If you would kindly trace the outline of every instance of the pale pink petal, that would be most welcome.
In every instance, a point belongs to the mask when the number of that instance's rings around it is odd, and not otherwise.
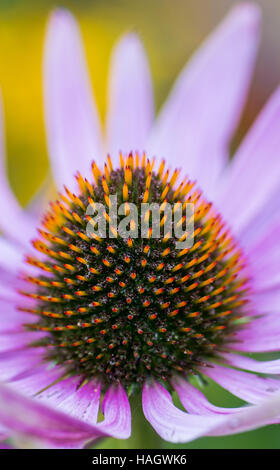
[[[5,427],[22,435],[32,436],[39,439],[43,439],[48,442],[64,445],[64,443],[71,444],[76,447],[80,447],[82,443],[90,439],[94,439],[105,435],[96,426],[92,426],[87,423],[63,413],[35,400],[20,394],[12,387],[0,385],[0,421]]]
[[[241,111],[243,107],[255,60],[259,33],[260,14],[259,9],[256,5],[247,3],[239,5],[233,9],[225,20],[206,42],[182,72],[168,100],[160,114],[148,146],[148,151],[160,157],[166,157],[167,161],[174,167],[183,167],[190,177],[198,180],[199,185],[212,197],[218,177],[227,160],[229,143],[238,122]]]
[[[226,362],[235,367],[259,373],[270,374],[280,374],[280,359],[278,359],[267,361],[259,361],[243,356],[235,354],[229,353],[223,353],[223,357],[226,361]]]
[[[252,429],[274,423],[279,423],[280,419],[280,393],[274,394],[267,400],[261,400],[260,405],[237,407],[239,408],[223,408],[212,405],[202,393],[198,389],[179,377],[174,384],[174,386],[185,409],[192,413],[202,415],[211,415],[216,414],[224,416],[223,424],[220,424],[206,435],[215,436],[230,434],[234,434],[238,432],[248,431]]]
[[[246,232],[246,227],[251,225],[251,221],[256,216],[258,220],[257,229],[258,231],[258,225],[262,226],[263,220],[266,216],[264,210],[266,202],[268,202],[271,195],[279,188],[280,180],[280,161],[279,157],[280,141],[280,87],[270,99],[244,140],[228,168],[227,175],[223,177],[222,185],[219,189],[219,194],[215,202],[222,212],[225,219],[229,222],[234,233],[242,238],[241,235]]]
[[[79,418],[84,417],[84,419],[79,419],[64,412],[63,407],[63,399],[68,400],[71,395],[69,392],[71,387],[64,392],[62,388],[57,389],[58,395],[56,398],[50,396],[48,405],[48,400],[44,403],[37,399],[30,399],[16,391],[18,382],[14,382],[13,388],[0,385],[0,422],[9,429],[23,435],[32,436],[39,439],[43,439],[61,448],[80,447],[87,441],[93,441],[100,437],[111,436],[118,438],[127,438],[130,434],[130,408],[126,394],[121,387],[111,387],[105,395],[103,408],[104,420],[97,424],[90,424],[96,421],[96,402],[92,409],[88,401],[92,398],[97,401],[95,396],[98,392],[95,387],[92,395],[88,387],[85,391],[86,397],[79,392],[76,398],[76,405],[80,397],[80,409]],[[53,406],[55,402],[60,405],[57,410]],[[93,411],[92,417],[87,411]]]
[[[97,110],[91,93],[88,73],[85,63],[84,53],[78,27],[72,15],[67,10],[59,9],[54,12],[49,21],[46,41],[44,61],[44,87],[45,113],[48,145],[54,177],[59,189],[65,184],[71,188],[75,187],[74,174],[79,170],[84,176],[88,177],[90,173],[90,164],[92,160],[101,161],[103,157],[100,126]]]
[[[223,408],[212,405],[202,393],[193,386],[182,379],[178,379],[174,385],[176,390],[183,405],[189,412],[202,415],[209,415],[218,414],[224,416],[224,422],[208,433],[206,435],[221,435],[232,434],[252,429],[269,424],[275,423],[279,423],[280,419],[280,394],[272,394],[272,397],[267,400],[262,400],[260,405],[246,406],[235,408]]]
[[[90,423],[91,424],[96,424],[98,416],[101,387],[97,381],[92,381],[86,384],[81,385],[82,378],[79,375],[74,377],[69,377],[56,383],[36,396],[37,399],[42,401],[46,404],[62,411],[69,415],[80,419]]]
[[[0,381],[7,381],[11,380],[18,375],[27,371],[29,371],[39,364],[42,360],[45,350],[42,348],[28,348],[18,351],[0,352]]]
[[[104,397],[102,404],[102,411],[104,415],[104,420],[98,424],[99,429],[103,432],[112,436],[119,439],[126,439],[130,437],[131,431],[131,415],[130,406],[127,395],[125,391],[121,385],[116,386],[111,386],[107,391]]]
[[[35,230],[35,222],[33,218],[26,213],[24,211],[20,206],[14,195],[9,183],[6,173],[5,157],[4,128],[2,110],[2,98],[0,94],[0,199],[1,203],[0,218],[0,227],[2,232],[12,240],[14,240],[17,244],[27,247],[30,239],[30,238],[34,236]]]
[[[249,352],[264,352],[279,351],[280,347],[280,333],[279,310],[279,301],[275,307],[277,313],[273,313],[254,320],[252,321],[241,330],[235,334],[233,343],[228,345],[231,348],[238,351]],[[272,295],[267,295],[263,300],[265,309],[265,300],[269,301]],[[279,299],[279,292],[277,292],[276,303]]]
[[[203,416],[188,414],[180,410],[173,404],[171,395],[163,386],[155,382],[152,384],[145,383],[142,398],[144,415],[159,435],[165,440],[172,442],[187,442],[199,437],[207,433],[212,429],[222,423],[223,417],[218,415],[214,416]]]
[[[99,408],[101,387],[97,381],[92,381],[80,387],[78,390],[71,391],[73,392],[65,399],[62,402],[59,406],[59,409],[71,416],[73,416],[91,424],[96,424],[97,422]]]
[[[217,365],[212,365],[212,367],[205,367],[200,369],[205,375],[209,377],[234,395],[250,403],[258,404],[273,393],[280,390],[280,381],[275,379],[259,377],[255,375]]]
[[[109,75],[108,105],[107,120],[107,150],[116,161],[120,150],[125,153],[137,150],[141,152],[144,150],[147,143],[147,139],[150,132],[154,115],[154,109],[152,83],[148,61],[142,44],[137,35],[133,33],[129,33],[120,40],[113,51]]]
[[[19,392],[25,394],[23,395],[31,396],[36,394],[43,390],[46,387],[48,387],[56,381],[61,379],[65,373],[65,370],[58,366],[52,366],[48,363],[39,363],[37,366],[26,370],[22,369],[23,370],[8,382]]]
[[[36,341],[46,335],[40,332],[29,332],[25,331],[25,332],[14,333],[10,334],[0,334],[0,353],[9,351],[20,350],[28,346],[31,342]]]
[[[15,286],[8,284],[5,282],[1,281],[0,284],[0,300],[3,301],[11,302],[13,304],[17,302],[22,298],[19,293],[15,290]]]
[[[177,393],[184,408],[190,413],[202,415],[209,415],[218,414],[222,415],[234,413],[237,413],[243,409],[243,407],[235,408],[225,408],[216,406],[209,402],[202,392],[188,382],[184,379],[178,377],[172,381],[173,386]]]
[[[3,237],[0,237],[0,270],[4,269],[5,270],[12,273],[17,273],[21,269],[23,269],[24,263],[24,249],[14,244],[10,241]]]
[[[260,316],[265,317],[269,314],[276,314],[275,321],[277,318],[279,313],[280,297],[280,290],[279,285],[276,285],[272,287],[264,287],[264,289],[258,291],[254,291],[253,295],[251,296],[250,303],[250,312],[252,316],[262,315]],[[276,333],[277,336],[277,330]],[[261,339],[260,338],[255,339]]]
[[[70,415],[83,420],[91,424],[96,424],[98,415],[100,395],[100,383],[96,382],[92,382],[84,385],[80,388],[77,387],[81,381],[81,377],[72,377],[61,381],[39,394],[37,398],[45,403]],[[120,439],[124,439],[129,437],[131,430],[131,418],[130,407],[126,393],[121,386],[111,386],[105,394],[102,404],[102,409],[104,416],[104,420],[97,425],[100,430],[113,436]]]
[[[27,323],[31,323],[37,320],[35,315],[34,315],[20,311],[15,304],[15,301],[12,301],[0,299],[0,331],[1,335],[13,332],[24,332],[24,327],[23,325]]]
[[[40,393],[36,395],[36,399],[44,402],[55,408],[57,408],[62,405],[63,401],[68,398],[72,395],[72,393],[76,391],[81,381],[81,377],[77,376],[78,377],[69,377],[59,381],[51,386],[48,387]],[[60,369],[59,374],[59,378],[64,374]],[[42,367],[37,369],[42,371]],[[34,390],[34,394],[37,392]],[[49,381],[49,386],[51,383]]]
[[[251,217],[249,223],[244,226],[239,235],[239,242],[242,246],[245,253],[250,253],[254,249],[255,245],[262,241],[269,233],[272,234],[274,229],[279,226],[280,212],[280,206],[279,202],[280,198],[280,185],[276,185],[276,189],[273,190],[269,197],[256,213],[256,214]]]
[[[279,221],[273,224],[272,223],[269,229],[265,231],[263,235],[258,238],[257,241],[251,243],[246,246],[246,257],[250,265],[251,274],[255,291],[261,291],[268,288],[278,286],[280,285],[280,246],[279,242],[280,236],[280,226]]]
[[[273,393],[269,399],[262,400],[260,404],[246,407],[238,413],[225,417],[224,422],[208,433],[208,435],[218,436],[222,436],[244,432],[274,423],[279,423],[280,419],[280,393]]]

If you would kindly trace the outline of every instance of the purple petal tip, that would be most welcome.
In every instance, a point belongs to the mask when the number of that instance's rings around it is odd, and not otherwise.
[[[262,11],[260,6],[253,2],[244,2],[239,4],[232,8],[231,13],[233,15],[235,15],[236,19],[239,23],[244,25],[246,28],[255,30],[259,28],[261,21],[262,15]]]
[[[126,54],[133,54],[134,56],[135,51],[139,51],[143,52],[143,47],[142,42],[140,38],[137,33],[131,31],[124,34],[120,37],[119,41],[117,41],[115,46],[115,50],[120,51],[126,51]]]
[[[55,9],[50,13],[50,14],[48,22],[49,27],[61,28],[70,27],[68,26],[73,27],[73,25],[76,25],[76,21],[74,16],[72,14],[67,8],[61,8],[63,7]]]

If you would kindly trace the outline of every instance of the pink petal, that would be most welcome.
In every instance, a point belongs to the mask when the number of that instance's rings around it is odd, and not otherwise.
[[[250,307],[251,315],[261,315],[263,318],[267,316],[267,314],[275,314],[275,320],[277,320],[278,315],[279,311],[280,299],[280,292],[279,285],[276,285],[272,287],[265,287],[262,289],[255,291],[253,295],[250,300]],[[262,336],[262,340],[266,340],[266,338]],[[260,336],[258,339],[261,340]]]
[[[229,347],[237,351],[252,352],[262,352],[279,351],[280,347],[280,323],[278,314],[279,310],[279,301],[278,306],[277,313],[266,315],[262,318],[256,319],[249,323],[246,327],[235,334],[234,339],[234,343],[230,344]],[[277,299],[279,299],[279,292],[277,292]],[[270,297],[268,294],[267,298],[268,302]],[[265,297],[264,299],[264,306],[265,304]]]
[[[236,127],[243,106],[254,65],[258,41],[260,17],[259,9],[255,4],[240,4],[232,10],[226,19],[210,37],[182,72],[167,102],[161,112],[152,135],[148,151],[160,157],[165,157],[172,166],[181,167],[193,178],[197,178],[199,184],[209,196],[214,193],[217,179],[227,160],[229,142]]]
[[[258,405],[250,406],[246,407],[238,413],[225,417],[224,422],[208,433],[208,435],[218,436],[222,436],[230,434],[234,434],[255,429],[270,424],[279,423],[280,419],[280,393],[273,393],[269,399],[264,400]]]
[[[55,410],[36,400],[28,398],[18,393],[11,387],[0,385],[0,422],[4,424],[9,430],[25,435],[27,435],[50,442],[58,444],[73,444],[79,447],[81,443],[104,435],[96,426],[92,426],[87,423],[67,415],[61,411]]]
[[[42,364],[39,364],[35,367],[26,370],[23,368],[21,372],[16,376],[12,378],[9,382],[17,391],[26,395],[31,396],[37,394],[50,385],[56,381],[61,379],[65,373],[65,370],[58,366],[55,366],[50,368],[50,364],[46,363]]]
[[[101,388],[99,383],[92,381],[84,385],[77,390],[73,391],[66,399],[65,398],[59,406],[59,409],[71,416],[73,416],[91,424],[96,424],[98,416]]]
[[[201,416],[188,414],[175,407],[170,394],[163,386],[155,382],[156,383],[144,385],[142,398],[144,415],[159,435],[165,440],[172,442],[187,442],[197,438],[207,433],[221,423],[223,419],[221,416]]]
[[[18,332],[20,333],[4,334],[0,334],[0,353],[3,352],[19,350],[26,347],[32,342],[37,340],[41,338],[46,335],[39,332]]]
[[[0,198],[1,202],[0,219],[0,227],[2,232],[18,244],[26,247],[29,242],[30,238],[34,236],[35,230],[35,222],[32,217],[25,213],[16,199],[11,188],[6,174],[5,155],[4,132],[4,128],[2,112],[2,100],[0,95]]]
[[[0,334],[2,335],[10,333],[18,333],[26,331],[24,327],[24,324],[33,322],[37,320],[35,315],[29,314],[18,310],[15,304],[15,297],[12,301],[0,299]],[[21,299],[17,298],[19,306],[20,304],[20,300]]]
[[[24,263],[24,250],[2,237],[0,239],[0,268],[12,273],[17,273],[21,269],[23,269]]]
[[[44,63],[44,91],[48,144],[54,177],[60,190],[64,183],[71,188],[75,187],[74,175],[78,169],[84,176],[88,177],[90,173],[90,163],[93,159],[102,161],[103,154],[102,149],[100,125],[95,103],[92,97],[82,44],[77,24],[71,14],[67,10],[59,9],[54,12],[49,21],[46,41]]]
[[[34,368],[42,361],[43,353],[45,352],[43,348],[27,348],[24,350],[18,351],[4,352],[0,353],[0,381],[7,381],[12,380],[16,376],[29,370]]]
[[[70,415],[80,419],[93,425],[97,424],[101,387],[99,382],[92,382],[82,386],[77,390],[81,377],[70,377],[50,387],[45,391],[39,394],[37,398],[45,403]],[[104,433],[120,439],[125,439],[130,436],[131,428],[131,418],[130,407],[126,393],[121,386],[116,387],[112,386],[105,393],[102,405],[102,409],[105,419],[96,425]]]
[[[130,406],[127,395],[125,391],[120,384],[119,386],[111,386],[107,391],[104,397],[102,404],[102,411],[104,415],[104,421],[98,424],[99,429],[108,434],[118,439],[126,439],[130,437],[131,431],[131,415]]]
[[[205,367],[200,369],[205,375],[209,377],[231,393],[236,396],[249,403],[258,404],[266,398],[270,396],[273,392],[280,391],[280,381],[273,379],[260,377],[242,371],[238,371],[217,365],[212,365],[212,367]]]
[[[98,416],[101,388],[100,384],[96,380],[81,386],[81,377],[77,376],[75,377],[69,377],[53,385],[42,392],[35,398],[54,408],[64,412],[68,415],[78,418],[90,424],[96,424]]]
[[[22,298],[22,296],[15,290],[15,286],[14,286],[10,284],[9,285],[4,281],[0,281],[0,301],[4,301],[9,302],[14,305],[14,304],[18,302],[19,303]]]
[[[154,109],[152,83],[148,61],[142,43],[136,34],[129,33],[120,40],[116,46],[112,55],[109,77],[108,103],[107,124],[107,151],[116,159],[120,151],[130,153],[128,152],[138,150],[141,152],[145,149],[148,135],[151,129],[154,113]]]
[[[149,388],[145,385],[143,392],[143,406],[145,415],[155,429],[163,439],[173,442],[187,442],[203,435],[222,435],[233,434],[250,430],[258,427],[277,422],[280,420],[280,393],[272,394],[268,400],[264,400],[258,405],[251,406],[240,408],[232,413],[221,415],[209,416],[209,414],[202,416],[195,414],[187,414],[178,409],[174,406],[170,395],[161,385],[157,385]],[[209,413],[209,408],[206,412]],[[195,406],[197,407],[197,401]]]
[[[190,413],[202,415],[209,415],[218,414],[222,415],[234,413],[238,413],[240,411],[244,408],[226,408],[218,407],[210,403],[200,390],[189,383],[184,379],[177,377],[172,383],[179,397],[182,404],[186,410]]]
[[[279,185],[276,185],[276,189],[274,189],[268,198],[251,219],[250,217],[250,223],[246,225],[242,231],[239,236],[239,241],[242,245],[244,252],[249,253],[253,250],[256,244],[257,244],[269,234],[272,234],[273,230],[279,225],[280,211],[280,207],[279,203],[280,197],[280,189]]]
[[[252,243],[246,247],[246,256],[250,264],[250,268],[252,272],[253,280],[254,290],[260,291],[280,284],[280,272],[279,268],[280,264],[280,248],[279,244],[280,234],[280,225],[278,221],[277,223],[271,225],[269,229],[254,243]]]
[[[80,447],[87,441],[93,441],[99,437],[112,436],[118,438],[127,438],[130,434],[130,408],[126,394],[121,387],[112,387],[105,393],[103,409],[105,420],[95,425],[97,414],[96,402],[91,408],[90,400],[99,401],[99,389],[94,388],[92,393],[89,386],[83,391],[76,392],[77,396],[73,399],[72,404],[75,409],[68,414],[71,401],[71,387],[69,382],[64,393],[62,388],[56,388],[55,392],[59,394],[51,396],[52,387],[48,390],[49,398],[43,403],[36,399],[30,399],[16,392],[17,381],[13,388],[0,385],[0,420],[8,429],[46,441],[61,447]],[[70,400],[66,407],[63,399]],[[59,405],[58,409],[54,409],[54,404]],[[69,414],[79,415],[79,419]]]
[[[264,210],[265,204],[276,189],[279,188],[280,176],[280,161],[279,157],[280,141],[280,128],[279,124],[280,116],[280,87],[270,99],[253,126],[247,135],[229,167],[227,175],[224,179],[222,187],[217,198],[216,203],[221,210],[225,219],[229,222],[235,234],[241,237],[242,233],[246,233],[247,226],[250,226],[253,218],[258,216],[258,224],[262,226],[263,220],[263,214],[266,217]]]
[[[235,354],[229,353],[224,353],[223,358],[232,366],[240,368],[259,373],[270,374],[280,374],[280,359],[273,360],[267,361],[259,361],[243,356]]]

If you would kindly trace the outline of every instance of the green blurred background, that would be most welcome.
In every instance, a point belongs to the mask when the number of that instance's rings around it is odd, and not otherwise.
[[[198,45],[236,2],[227,0],[70,0],[57,3],[51,0],[0,0],[0,82],[4,104],[9,177],[14,190],[21,203],[26,205],[49,173],[42,107],[42,54],[45,25],[49,13],[55,6],[65,6],[75,13],[82,29],[94,91],[103,121],[105,116],[107,74],[110,51],[115,40],[125,31],[132,29],[138,31],[148,51],[154,82],[156,109],[160,108],[177,74]],[[263,7],[263,35],[255,74],[244,115],[231,147],[236,147],[270,94],[280,82],[279,32],[280,28],[280,0],[262,0],[257,2]],[[108,439],[99,443],[98,448],[274,448],[280,448],[280,426],[274,426],[234,436],[200,439],[185,445],[172,445],[161,440],[143,418],[141,408],[141,397],[135,397],[133,404],[133,435],[127,442]],[[223,406],[233,406],[243,403],[210,382],[205,391],[213,403]]]

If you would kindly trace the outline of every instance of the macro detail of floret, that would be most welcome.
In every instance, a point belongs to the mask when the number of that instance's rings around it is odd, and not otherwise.
[[[162,161],[157,171],[153,170],[154,163],[136,153],[125,158],[120,155],[120,167],[114,170],[109,156],[103,172],[93,162],[92,169],[94,179],[90,182],[77,173],[78,192],[74,194],[67,188],[50,207],[39,230],[40,237],[32,243],[41,254],[39,258],[28,256],[26,262],[38,268],[38,277],[25,276],[34,287],[21,293],[34,299],[34,307],[21,309],[37,315],[37,322],[26,325],[28,329],[46,331],[48,336],[31,346],[45,345],[47,359],[65,365],[70,374],[80,374],[86,378],[100,377],[104,383],[119,382],[126,386],[142,383],[149,376],[166,381],[176,374],[186,375],[197,372],[200,365],[207,365],[208,359],[218,357],[219,351],[226,347],[227,338],[235,332],[246,298],[246,281],[243,271],[243,256],[219,215],[192,182],[187,179],[178,184],[179,171],[170,172]],[[159,203],[161,236],[154,239],[152,226],[144,239],[140,236],[123,238],[109,222],[110,195],[117,195],[118,204],[124,204],[124,215],[118,215],[118,222],[130,214],[129,203],[133,203],[140,209],[141,203]],[[181,205],[194,204],[194,222],[193,243],[189,248],[177,249],[173,230],[164,235],[165,209],[166,204],[172,204],[173,215]],[[96,226],[88,210],[89,205],[93,210],[96,203],[102,203],[105,209],[103,215],[106,227],[106,237],[102,238],[87,229]],[[177,224],[183,229],[187,228],[188,219],[183,215]],[[130,220],[130,227],[141,226],[140,211],[137,220]],[[148,210],[144,215],[149,223],[152,214]],[[185,241],[189,235],[187,230],[180,240]]]

